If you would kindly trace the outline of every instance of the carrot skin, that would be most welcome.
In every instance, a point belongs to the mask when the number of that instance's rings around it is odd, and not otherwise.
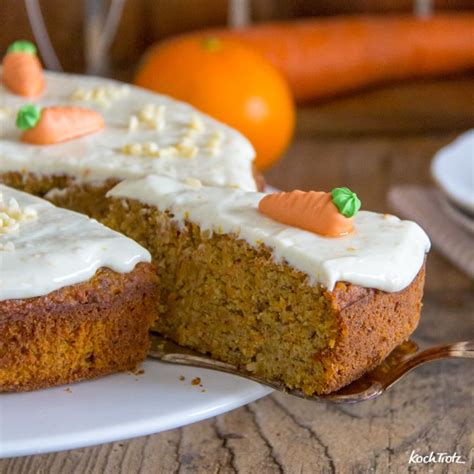
[[[444,74],[474,67],[474,13],[441,14],[425,19],[408,16],[356,16],[269,23],[254,26],[240,30],[209,30],[199,33],[238,40],[263,54],[286,77],[297,101],[302,101],[331,96],[373,84],[416,77]]]

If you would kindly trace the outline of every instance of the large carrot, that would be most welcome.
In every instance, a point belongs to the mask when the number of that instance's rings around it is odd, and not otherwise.
[[[44,79],[42,67],[36,53],[36,47],[31,43],[27,41],[15,41],[8,49],[2,63],[2,80],[6,87],[16,94],[21,96],[32,97],[41,93],[44,87]]]
[[[408,16],[357,16],[282,22],[262,24],[239,30],[211,30],[207,32],[222,37],[237,39],[266,56],[287,79],[296,99],[301,101],[329,96],[375,83],[415,77],[442,74],[474,67],[474,15],[470,13],[457,14],[441,14],[425,19]]]
[[[77,107],[48,107],[41,109],[38,106],[29,104],[22,107],[19,111],[17,117],[16,124],[23,132],[21,139],[26,142],[39,145],[53,144],[66,141],[99,131],[104,127],[104,122],[102,116],[93,110]]]
[[[276,193],[267,195],[260,200],[258,208],[260,212],[276,221],[328,237],[336,237],[348,234],[353,230],[352,218],[358,211],[361,204],[356,194],[346,188],[335,188],[329,193],[312,191],[306,192],[297,190],[289,192]]]

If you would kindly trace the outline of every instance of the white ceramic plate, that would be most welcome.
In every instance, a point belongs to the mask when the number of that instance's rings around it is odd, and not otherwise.
[[[474,213],[474,130],[470,130],[459,137],[452,143],[438,151],[434,157],[431,166],[431,172],[433,177],[444,193],[455,203],[469,213]]]
[[[42,453],[77,448],[150,434],[182,426],[221,414],[267,395],[271,390],[259,384],[238,377],[212,371],[168,364],[148,359],[142,366],[145,372],[142,376],[125,373],[61,387],[28,393],[0,395],[0,457],[9,457]],[[196,377],[200,377],[202,387],[190,383]],[[186,376],[184,382],[179,379],[180,375]]]

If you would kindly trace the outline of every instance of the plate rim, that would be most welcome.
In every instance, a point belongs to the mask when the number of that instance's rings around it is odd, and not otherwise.
[[[430,174],[439,189],[451,200],[459,206],[470,213],[474,213],[474,196],[470,199],[459,193],[453,191],[449,184],[447,185],[444,178],[440,172],[439,168],[444,160],[449,159],[454,155],[458,155],[458,149],[461,143],[472,141],[474,145],[474,129],[470,129],[458,136],[452,141],[437,151],[432,158],[430,166]]]
[[[464,230],[474,235],[474,218],[470,218],[463,210],[458,208],[458,206],[449,199],[449,197],[442,193],[438,194],[438,199],[443,209],[450,219],[451,219]]]
[[[217,416],[253,402],[270,394],[274,390],[256,383],[256,390],[236,398],[228,395],[219,403],[210,402],[208,407],[204,406],[198,411],[193,410],[192,406],[180,411],[180,415],[173,418],[168,415],[164,420],[162,415],[143,419],[126,421],[108,425],[75,432],[66,437],[62,434],[56,434],[44,436],[32,440],[28,439],[23,441],[3,441],[0,428],[0,459],[37,455],[83,448],[146,436],[182,427]],[[102,377],[97,379],[78,382],[85,384],[92,384],[100,382],[107,378]],[[153,360],[152,363],[171,365],[163,362]],[[54,389],[64,389],[65,385],[51,388]],[[74,387],[75,383],[66,385]],[[199,369],[205,371],[209,369]]]

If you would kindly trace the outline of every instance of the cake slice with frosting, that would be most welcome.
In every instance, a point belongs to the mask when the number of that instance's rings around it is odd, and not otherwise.
[[[148,347],[148,330],[156,315],[158,292],[157,276],[148,251],[132,240],[80,214],[55,207],[49,202],[0,184],[0,392],[31,390],[95,377],[120,370],[132,369],[145,358]]]
[[[389,215],[358,210],[361,204],[348,188],[338,188],[331,193],[286,193],[270,196],[256,192],[204,186],[197,180],[177,181],[166,177],[149,176],[144,179],[123,181],[109,192],[110,205],[107,223],[145,246],[152,254],[160,275],[160,314],[153,328],[178,343],[238,366],[262,378],[283,381],[289,388],[301,390],[307,394],[323,394],[339,389],[382,361],[394,348],[408,338],[418,324],[423,290],[425,257],[430,245],[427,235],[417,224]]]

